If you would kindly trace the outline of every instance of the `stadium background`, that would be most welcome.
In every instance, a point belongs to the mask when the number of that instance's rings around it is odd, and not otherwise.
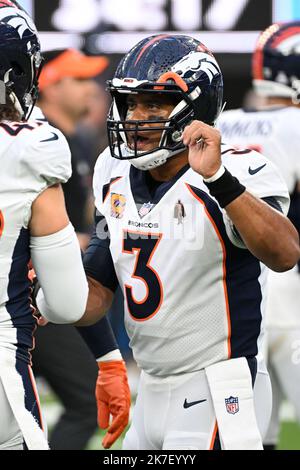
[[[111,76],[120,58],[131,46],[144,37],[157,32],[185,32],[198,38],[214,51],[223,71],[225,79],[225,99],[227,103],[227,110],[241,106],[251,85],[251,54],[260,31],[273,22],[300,19],[300,0],[294,0],[126,0],[19,0],[20,4],[31,14],[41,35],[42,47],[44,51],[58,48],[75,47],[90,55],[103,54],[109,56],[110,66],[99,80],[103,83]],[[286,402],[281,410],[283,422],[279,449],[300,449],[300,427],[295,423],[293,408]],[[50,426],[56,420],[61,409],[51,391],[43,382],[38,382],[47,420]],[[100,442],[98,435],[90,443],[90,449],[99,448]],[[130,379],[134,390],[136,376]],[[119,442],[114,448],[120,448]]]

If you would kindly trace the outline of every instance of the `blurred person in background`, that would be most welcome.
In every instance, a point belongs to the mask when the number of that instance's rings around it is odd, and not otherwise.
[[[92,164],[90,156],[91,151],[87,141],[82,141],[77,134],[77,126],[88,111],[88,106],[94,91],[94,83],[93,78],[107,67],[108,61],[103,57],[88,57],[75,50],[61,50],[44,53],[45,63],[40,78],[40,96],[38,102],[42,115],[37,107],[34,112],[34,117],[41,122],[46,120],[62,131],[68,142],[71,150],[72,176],[67,184],[63,186],[67,210],[76,232],[82,249],[84,249],[89,239],[89,227],[86,221],[86,212],[90,194]],[[54,450],[69,450],[84,449],[97,428],[97,412],[94,394],[98,368],[92,355],[76,328],[70,325],[55,325],[50,323],[44,328],[39,327],[36,332],[36,345],[33,354],[33,365],[35,373],[45,379],[64,407],[64,411],[50,434],[50,448]],[[109,352],[110,348],[103,343],[104,352]],[[115,349],[114,340],[111,349]],[[52,140],[56,138],[53,133]]]
[[[104,84],[99,80],[95,80],[91,83],[90,96],[86,103],[88,107],[88,109],[85,115],[81,120],[77,128],[77,133],[81,139],[88,142],[90,147],[90,155],[92,162],[91,166],[93,167],[100,153],[107,147],[108,143],[107,139],[106,122],[107,116],[111,102],[110,97],[105,88]]]
[[[291,197],[291,204],[288,216],[300,232],[300,57],[300,21],[273,25],[260,34],[253,57],[253,100],[249,102],[247,108],[223,112],[217,123],[225,140],[241,148],[252,148],[261,152],[277,165],[288,187]],[[280,274],[271,272],[269,278],[269,290],[267,308],[268,367],[272,383],[273,395],[273,406],[272,417],[268,433],[264,441],[266,449],[275,449],[279,438],[279,417],[280,405],[284,397],[294,405],[298,422],[300,422],[300,363],[296,353],[300,343],[300,282],[299,271],[296,266],[293,270]],[[249,173],[254,174],[260,168],[249,167]]]
[[[93,147],[87,139],[83,139],[78,132],[78,127],[82,120],[91,113],[90,108],[98,106],[94,99],[99,99],[98,105],[101,109],[104,94],[99,95],[99,86],[95,83],[94,78],[105,70],[109,63],[107,58],[103,56],[95,57],[89,57],[74,49],[53,50],[44,53],[44,63],[39,86],[40,94],[38,104],[48,122],[52,123],[63,132],[70,146],[72,157],[72,176],[67,184],[63,186],[66,202],[67,211],[74,226],[82,248],[85,249],[89,240],[90,227],[87,221],[86,214],[90,200],[92,174],[93,168]]]

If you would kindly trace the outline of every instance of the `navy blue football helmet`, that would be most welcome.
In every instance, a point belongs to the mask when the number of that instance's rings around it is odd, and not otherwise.
[[[120,62],[114,77],[108,84],[113,100],[107,123],[109,142],[112,157],[120,159],[129,159],[134,166],[144,170],[156,167],[165,163],[168,158],[185,150],[181,138],[184,128],[193,120],[200,120],[213,126],[222,108],[223,90],[223,79],[219,66],[211,52],[199,41],[188,36],[178,35],[157,35],[144,39],[131,49]],[[151,127],[147,126],[149,121],[131,121],[127,119],[127,98],[130,93],[151,93],[170,94],[174,100],[174,109],[166,120],[151,120]],[[142,152],[137,150],[137,136],[148,131],[161,131],[161,138],[159,146],[149,151]],[[133,150],[127,144],[127,136],[129,132],[135,134]]]
[[[38,95],[38,80],[42,58],[40,50],[40,45],[35,25],[25,11],[19,6],[17,2],[8,0],[0,1],[0,82],[2,82],[3,87],[16,109],[20,114],[23,120],[27,119],[34,105]],[[1,97],[3,105],[6,97]]]
[[[277,97],[290,98],[296,104],[300,104],[300,21],[285,23],[277,23],[272,25],[260,34],[253,56],[253,84],[255,89],[259,95],[267,97]]]

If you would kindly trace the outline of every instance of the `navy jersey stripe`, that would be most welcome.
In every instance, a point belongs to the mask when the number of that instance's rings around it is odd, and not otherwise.
[[[130,172],[130,181],[131,191],[138,210],[139,210],[140,206],[146,203],[158,204],[163,197],[174,185],[180,178],[183,174],[189,170],[190,166],[187,164],[170,180],[157,185],[153,194],[149,187],[149,183],[147,181],[147,172],[138,169],[131,165]]]
[[[29,351],[33,348],[33,334],[36,323],[33,315],[33,311],[30,303],[31,283],[28,277],[28,263],[30,259],[29,240],[29,231],[22,227],[12,255],[12,261],[9,275],[9,279],[7,291],[8,295],[8,300],[6,304],[6,309],[10,316],[13,324],[17,331],[17,357],[29,363],[31,359]]]
[[[95,215],[95,228],[87,249],[84,254],[83,261],[86,274],[99,282],[104,286],[115,292],[119,284],[116,274],[110,250],[110,235],[108,225],[104,216],[97,211]]]
[[[257,340],[260,333],[262,316],[261,311],[262,294],[259,279],[261,272],[260,263],[258,259],[251,254],[248,250],[235,247],[229,239],[227,235],[222,213],[215,201],[206,193],[198,188],[189,186],[192,192],[203,201],[208,212],[214,221],[225,246],[226,252],[226,258],[225,262],[226,270],[226,282],[231,325],[231,358],[256,356],[258,351],[257,346]]]
[[[105,201],[107,197],[111,186],[116,182],[121,179],[122,179],[122,176],[118,176],[118,177],[111,178],[110,182],[104,185],[102,189],[102,198],[103,202]]]
[[[24,404],[26,409],[31,413],[41,429],[43,430],[43,426],[41,414],[40,410],[40,406],[34,385],[32,382],[31,377],[29,370],[29,365],[21,360],[17,359],[16,362],[16,369],[22,378],[23,385],[24,389]]]

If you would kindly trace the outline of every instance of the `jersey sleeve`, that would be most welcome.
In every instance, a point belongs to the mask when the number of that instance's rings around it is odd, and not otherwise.
[[[291,115],[291,120],[287,119],[287,124],[283,127],[278,129],[279,136],[278,137],[284,144],[286,150],[285,154],[285,158],[282,164],[289,167],[293,173],[293,178],[296,183],[300,181],[300,163],[299,148],[298,148],[300,136],[300,131],[298,123],[300,116],[300,109],[294,108],[290,111],[296,115]],[[290,193],[296,188],[292,187]]]
[[[57,129],[47,124],[40,126],[31,133],[24,146],[21,156],[21,162],[22,166],[39,184],[40,191],[55,184],[67,182],[72,173],[71,160],[71,154],[69,146],[63,134]]]
[[[226,155],[223,161],[224,166],[245,186],[248,192],[261,199],[272,197],[276,199],[280,205],[284,214],[287,214],[289,207],[290,200],[287,186],[284,180],[276,166],[271,161],[261,154],[257,152],[249,150],[243,151],[232,151]]]
[[[104,200],[104,190],[106,185],[106,181],[111,170],[111,162],[112,158],[111,157],[108,148],[98,157],[94,170],[93,181],[93,189],[95,204],[96,209],[101,213],[103,200]]]
[[[109,288],[113,292],[115,292],[119,284],[116,274],[109,246],[110,244],[110,236],[105,217],[96,210],[95,223],[95,230],[88,247],[84,255],[83,262],[86,274],[90,277],[101,283],[105,287]]]
[[[105,181],[110,170],[110,162],[111,158],[108,150],[106,149],[98,158],[95,166],[93,180],[93,187],[95,203],[95,227],[93,235],[84,256],[84,265],[86,274],[114,292],[118,286],[118,281],[115,270],[110,250],[110,235],[108,225],[105,216],[103,216],[101,212],[103,203],[103,192],[105,184]]]
[[[279,209],[283,214],[287,215],[290,203],[290,199],[288,189],[279,171],[275,165],[263,155],[257,152],[248,150],[242,151],[231,150],[227,152],[223,161],[224,166],[245,186],[247,191],[257,197],[266,201],[272,201],[271,206]],[[225,211],[223,211],[223,217],[226,228],[227,234],[233,244],[241,248],[245,248],[244,244],[236,230],[231,220]]]
[[[56,184],[67,182],[72,173],[71,158],[71,154],[69,146],[63,134],[57,129],[45,124],[36,128],[22,140],[20,156],[20,179],[24,188],[24,215],[23,224],[26,229],[30,221],[32,204],[41,193],[48,188]]]

